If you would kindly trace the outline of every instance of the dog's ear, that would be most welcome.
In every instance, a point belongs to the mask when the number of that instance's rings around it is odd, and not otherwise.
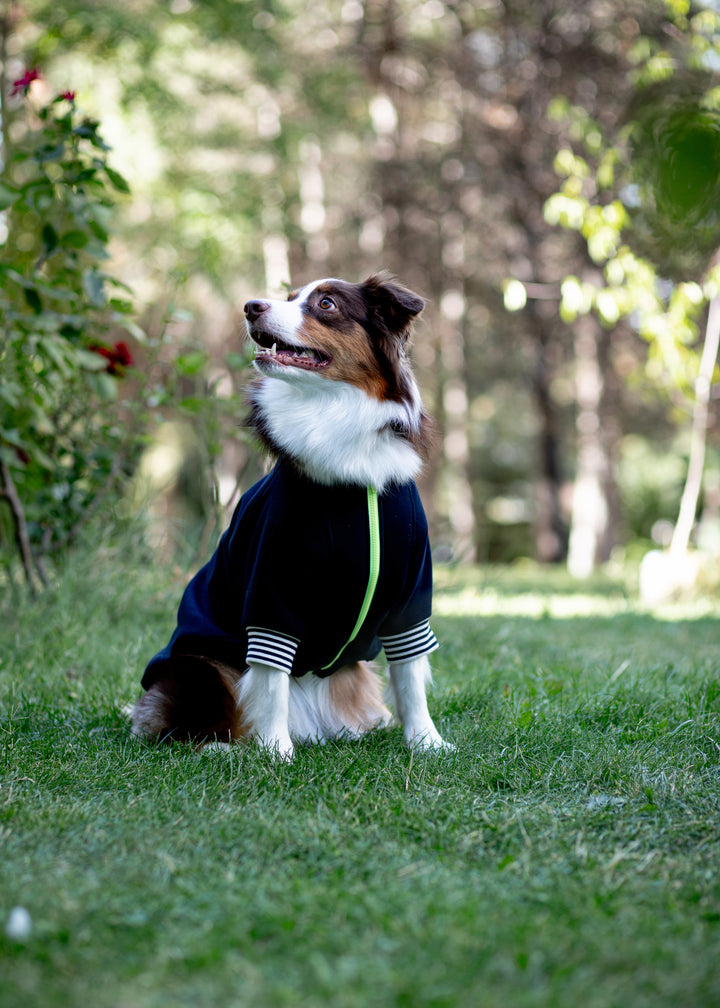
[[[412,321],[424,309],[425,303],[421,297],[396,282],[390,274],[380,273],[371,276],[361,285],[368,302],[372,307],[375,324],[384,332],[400,336],[406,339],[409,334]]]

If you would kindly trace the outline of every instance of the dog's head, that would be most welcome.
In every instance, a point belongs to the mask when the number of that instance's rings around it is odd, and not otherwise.
[[[416,476],[428,451],[430,426],[406,353],[412,322],[424,307],[424,300],[382,273],[356,285],[337,279],[317,280],[292,293],[286,301],[267,299],[249,301],[245,306],[248,333],[256,347],[255,366],[261,377],[251,386],[249,423],[272,454],[293,458],[302,470],[323,484],[360,483],[381,489],[392,482],[402,483]]]
[[[398,402],[408,398],[411,375],[404,355],[413,320],[424,308],[424,300],[383,274],[376,274],[359,285],[332,278],[315,281],[292,293],[286,301],[267,299],[249,301],[245,306],[248,334],[256,345],[255,367],[264,376],[292,381],[306,381],[309,377],[343,382],[357,387],[373,398]]]

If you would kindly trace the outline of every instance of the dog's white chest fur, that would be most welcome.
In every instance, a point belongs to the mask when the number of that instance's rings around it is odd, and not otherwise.
[[[422,461],[413,446],[390,427],[394,423],[411,424],[416,421],[405,405],[374,400],[360,389],[342,382],[329,382],[315,375],[294,373],[291,380],[266,378],[255,391],[254,398],[273,441],[299,463],[308,476],[324,484],[352,483],[374,486],[380,491],[393,482],[404,483],[414,479],[420,471]]]

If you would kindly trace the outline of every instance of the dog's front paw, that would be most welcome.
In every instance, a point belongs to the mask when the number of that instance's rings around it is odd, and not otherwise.
[[[456,748],[453,744],[445,741],[436,730],[434,725],[413,731],[405,733],[405,741],[408,748],[424,752],[449,753],[454,752]]]
[[[265,750],[278,760],[288,762],[294,759],[295,752],[294,747],[289,735],[277,736],[270,736],[268,737],[257,735],[254,740]]]
[[[428,747],[425,747],[425,750],[445,754],[450,754],[457,751],[457,747],[452,743],[438,737],[438,740]]]
[[[199,748],[199,753],[205,755],[221,754],[224,755],[232,755],[236,750],[232,744],[227,742],[216,741],[207,742]]]

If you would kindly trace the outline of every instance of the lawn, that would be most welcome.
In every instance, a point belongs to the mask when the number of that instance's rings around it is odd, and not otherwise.
[[[0,851],[0,1004],[3,1008],[211,1006],[473,1008],[687,1008],[720,1005],[720,601],[699,600],[648,613],[619,584],[606,579],[577,587],[561,572],[535,568],[439,570],[433,627],[441,640],[430,707],[443,734],[458,746],[453,755],[428,756],[405,751],[397,727],[357,742],[299,749],[295,763],[279,765],[250,745],[225,756],[198,755],[188,747],[146,748],[131,736],[121,708],[136,695],[142,666],[171,631],[181,574],[148,562],[130,550],[106,546],[70,559],[52,592],[32,605],[5,587],[0,605]],[[25,936],[7,934],[5,923],[19,905],[28,911],[33,926]]]

